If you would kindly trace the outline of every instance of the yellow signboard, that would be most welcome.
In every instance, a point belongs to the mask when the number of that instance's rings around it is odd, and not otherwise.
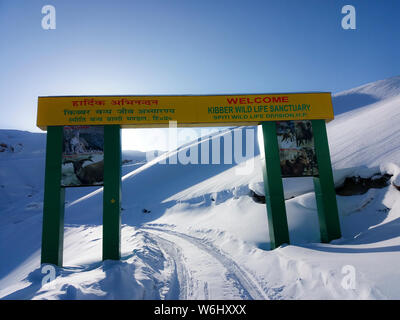
[[[227,126],[240,124],[245,125],[255,125],[265,121],[306,120],[324,119],[329,120],[334,117],[330,93],[285,93],[281,94],[218,95],[182,96],[84,96],[42,97],[38,98],[37,126],[44,130],[49,126],[88,125],[96,125],[119,124],[124,128],[133,127],[168,127],[170,121],[177,121],[177,126]]]

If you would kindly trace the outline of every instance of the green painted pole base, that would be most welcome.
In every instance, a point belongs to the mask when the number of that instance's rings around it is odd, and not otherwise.
[[[276,132],[276,122],[263,122],[262,127],[264,143],[265,161],[263,165],[263,174],[265,194],[269,228],[269,232],[271,244],[271,249],[274,249],[285,243],[290,244],[284,196],[280,164],[278,142]]]
[[[314,177],[314,183],[320,228],[321,240],[322,242],[327,243],[333,240],[341,237],[340,223],[339,219],[337,203],[332,170],[327,136],[325,120],[312,120],[312,124],[314,139],[315,150],[317,158],[319,175],[318,177]]]
[[[47,263],[62,266],[63,260],[64,215],[65,189],[61,187],[62,146],[63,146],[63,126],[49,126],[47,130],[46,155],[45,180],[44,193],[43,221],[42,234],[41,263]]]
[[[103,243],[102,250],[103,260],[120,260],[120,240],[121,218],[121,142],[120,125],[106,125],[104,128],[104,181],[103,204]]]

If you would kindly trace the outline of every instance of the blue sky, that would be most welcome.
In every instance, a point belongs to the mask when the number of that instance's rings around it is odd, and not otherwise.
[[[216,0],[141,0],[120,1],[80,0],[0,0],[0,128],[35,130],[37,97],[41,95],[190,94],[326,91],[337,92],[369,82],[400,75],[400,0],[380,0],[357,1],[315,0],[228,1]],[[151,137],[150,130],[129,130],[129,141],[142,141],[130,146],[137,149],[157,148],[155,138]],[[341,28],[342,6],[352,4],[356,10],[356,30],[345,30]],[[56,30],[42,30],[42,6],[52,4],[56,10]]]

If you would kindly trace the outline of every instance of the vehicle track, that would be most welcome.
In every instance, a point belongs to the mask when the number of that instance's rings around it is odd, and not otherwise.
[[[184,262],[184,258],[182,254],[181,249],[172,242],[153,233],[147,232],[158,244],[160,248],[167,260],[172,269],[172,276],[171,280],[169,284],[169,292],[166,297],[169,299],[176,299],[185,300],[190,299],[193,295],[193,285],[191,276],[189,275],[189,271],[186,267]]]
[[[248,299],[255,300],[261,300],[270,298],[263,290],[254,277],[248,272],[242,268],[230,257],[217,248],[212,245],[192,236],[171,230],[158,228],[159,227],[146,226],[141,229],[152,235],[160,245],[174,260],[181,290],[180,299],[213,299],[213,285],[216,286],[216,283],[211,283],[202,279],[195,279],[199,274],[198,270],[190,270],[196,268],[204,270],[208,268],[218,270],[221,283],[219,283],[225,291],[231,291],[232,298]],[[193,264],[193,261],[187,261],[196,256],[199,257],[203,256],[203,259],[197,260],[198,264]],[[194,253],[195,249],[199,252]]]

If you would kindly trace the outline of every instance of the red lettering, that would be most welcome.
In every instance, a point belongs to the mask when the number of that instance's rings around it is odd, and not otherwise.
[[[288,96],[271,97],[267,96],[265,97],[256,97],[253,99],[244,97],[238,98],[227,98],[227,102],[230,104],[257,104],[264,103],[268,104],[272,102],[273,103],[287,103],[289,99],[288,100]]]

